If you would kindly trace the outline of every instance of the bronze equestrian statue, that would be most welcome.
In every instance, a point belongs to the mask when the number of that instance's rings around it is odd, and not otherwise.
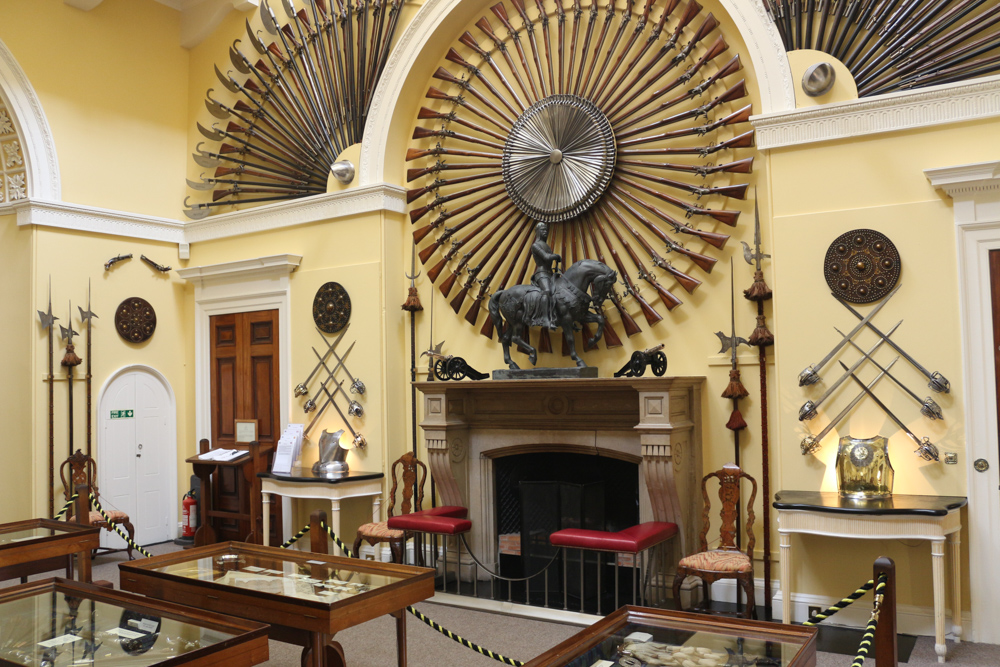
[[[523,336],[530,326],[545,326],[551,328],[561,328],[572,358],[578,367],[588,366],[576,352],[574,335],[575,323],[598,323],[596,334],[586,343],[590,347],[602,338],[604,323],[601,307],[617,278],[617,273],[599,261],[588,259],[579,260],[557,277],[552,278],[551,263],[561,259],[559,255],[552,253],[547,243],[547,225],[539,222],[536,228],[536,240],[531,249],[537,266],[531,285],[519,285],[495,292],[489,300],[489,311],[504,349],[504,360],[510,369],[519,369],[518,365],[510,358],[510,346],[512,342],[528,349],[532,366],[537,362],[537,351]]]

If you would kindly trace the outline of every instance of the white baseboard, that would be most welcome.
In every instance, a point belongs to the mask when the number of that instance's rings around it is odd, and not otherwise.
[[[897,631],[904,634],[934,636],[934,612],[933,607],[897,604]],[[824,623],[851,627],[864,628],[870,616],[871,610],[871,596],[866,596],[847,608],[839,612]],[[813,605],[825,609],[840,600],[836,598],[802,593],[792,593],[792,621],[800,623],[808,618],[808,608]],[[712,597],[716,600],[735,603],[736,580],[723,580],[712,585]],[[776,619],[780,616],[782,605],[782,593],[778,581],[772,581],[772,617]],[[969,637],[971,628],[971,614],[967,611],[963,613],[963,637]],[[760,607],[764,598],[762,579],[755,579],[755,595]],[[949,631],[948,636],[952,639],[950,617],[949,613],[946,627]]]

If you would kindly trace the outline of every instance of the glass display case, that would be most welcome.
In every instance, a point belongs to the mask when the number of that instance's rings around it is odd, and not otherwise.
[[[78,523],[57,521],[49,519],[30,519],[0,525],[0,580],[32,575],[66,567],[68,576],[72,576],[71,564],[66,557],[79,553],[81,560],[81,576],[88,581],[90,576],[90,552],[99,547],[99,529]]]
[[[654,665],[668,667],[814,667],[816,659],[816,628],[708,616],[676,611],[626,606],[528,663],[524,667],[645,667]]]
[[[150,665],[256,665],[268,659],[266,627],[260,623],[232,619],[104,588],[62,579],[49,579],[0,590],[0,664],[33,667],[85,666],[106,667],[138,667]]]

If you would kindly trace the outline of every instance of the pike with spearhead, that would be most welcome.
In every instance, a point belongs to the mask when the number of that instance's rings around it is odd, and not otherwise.
[[[902,421],[898,419],[878,397],[851,372],[851,376],[864,390],[864,391],[903,432],[914,441],[917,446],[915,452],[923,459],[927,461],[940,461],[938,448],[926,437],[920,438],[904,425]],[[846,367],[841,361],[842,366]]]
[[[61,339],[67,341],[65,354],[60,364],[67,369],[68,395],[69,456],[73,455],[73,437],[74,433],[73,418],[73,368],[83,362],[75,352],[75,346],[73,342],[73,336],[80,334],[72,329],[72,308],[71,301],[69,305],[70,319],[70,328],[60,326]]]
[[[60,318],[53,316],[51,302],[51,277],[49,283],[47,312],[37,311],[43,330],[47,331],[48,349],[48,371],[46,381],[48,385],[48,419],[49,451],[49,517],[54,514],[53,482],[54,478],[54,385],[53,362],[53,336],[54,322]]]

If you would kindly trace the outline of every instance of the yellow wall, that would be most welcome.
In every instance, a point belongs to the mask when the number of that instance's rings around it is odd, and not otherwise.
[[[188,105],[186,92],[188,53],[179,46],[180,13],[152,0],[106,0],[88,13],[71,7],[58,0],[4,3],[0,37],[13,54],[37,93],[53,135],[61,173],[63,201],[158,216],[177,217],[186,189],[182,176],[187,162]]]
[[[32,271],[33,249],[33,229],[17,227],[14,216],[0,216],[0,297],[0,312],[7,313],[7,320],[0,335],[0,366],[3,370],[3,380],[0,384],[0,401],[7,426],[2,448],[4,465],[0,467],[0,487],[13,491],[5,494],[6,500],[0,509],[0,522],[18,520],[33,516],[32,495],[32,472],[35,466],[31,415],[37,414],[27,387],[33,386],[41,377],[33,371],[31,350],[36,338],[35,333],[40,327],[34,311],[36,307],[34,296],[35,284]],[[47,310],[42,302],[37,302],[37,310]],[[43,286],[40,298],[45,298]]]

